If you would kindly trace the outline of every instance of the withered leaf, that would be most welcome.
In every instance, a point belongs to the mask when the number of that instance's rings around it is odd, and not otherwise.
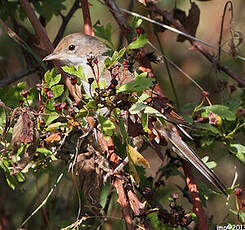
[[[187,17],[185,18],[184,19],[183,13],[178,12],[178,21],[180,18],[180,23],[184,26],[185,30],[185,32],[189,34],[194,37],[195,37],[197,28],[199,24],[200,16],[200,10],[198,6],[193,2],[191,3],[191,7],[190,9]],[[184,42],[186,39],[186,37],[179,35],[177,38],[177,42]]]
[[[46,138],[45,139],[46,142],[48,142],[52,143],[56,141],[60,141],[61,139],[60,135],[58,134],[60,133],[53,133]]]
[[[13,151],[15,154],[21,144],[28,144],[35,145],[38,141],[38,132],[37,132],[33,121],[35,120],[35,116],[33,115],[33,111],[28,107],[24,108],[18,108],[13,111],[11,120],[12,119],[13,121],[13,117],[17,117],[17,121],[14,126],[13,131],[12,139],[11,143],[13,148]]]

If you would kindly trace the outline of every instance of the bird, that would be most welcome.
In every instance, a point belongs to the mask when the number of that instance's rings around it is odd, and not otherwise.
[[[81,66],[88,81],[88,79],[94,76],[94,72],[92,70],[90,65],[88,65],[88,60],[92,57],[98,61],[98,67],[100,74],[100,80],[104,80],[107,86],[109,86],[112,78],[112,75],[110,71],[104,69],[104,60],[108,57],[106,54],[109,49],[104,43],[97,38],[83,33],[74,33],[64,37],[59,43],[52,53],[45,57],[43,61],[59,60],[60,61],[67,65],[72,65],[76,67]],[[201,159],[183,140],[180,135],[176,133],[176,127],[179,127],[178,122],[178,117],[171,118],[171,114],[169,112],[170,117],[166,118],[166,123],[165,127],[161,122],[158,121],[154,123],[154,128],[165,138],[169,145],[169,148],[179,155],[183,159],[189,162],[209,181],[223,193],[227,195],[225,186],[212,170],[208,168],[208,167]],[[126,70],[119,64],[118,75],[121,84],[127,83],[133,80],[133,74]],[[82,81],[86,94],[91,96],[91,92],[89,89],[89,83],[85,81]],[[179,123],[183,123],[182,118]]]
[[[99,78],[100,81],[105,81],[105,85],[107,88],[110,84],[112,79],[112,74],[117,75],[118,85],[120,85],[128,82],[133,79],[133,74],[126,69],[119,63],[117,63],[117,68],[114,68],[110,71],[104,68],[104,62],[106,58],[108,58],[107,52],[111,50],[104,44],[104,43],[97,38],[93,36],[87,35],[83,33],[73,33],[64,37],[58,44],[54,51],[42,60],[45,61],[58,60],[62,62],[66,65],[72,65],[77,68],[81,66],[85,75],[87,81],[81,80],[86,94],[92,97],[91,92],[90,85],[88,82],[88,78]],[[93,68],[87,63],[90,61],[95,61],[95,59],[97,64]]]

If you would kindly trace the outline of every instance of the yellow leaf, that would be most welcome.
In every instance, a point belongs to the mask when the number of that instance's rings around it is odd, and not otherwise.
[[[129,169],[130,173],[133,178],[136,185],[138,186],[140,182],[140,179],[134,164],[132,161],[133,160],[129,158]]]
[[[129,157],[135,165],[142,166],[145,168],[150,168],[149,162],[135,149],[130,145],[127,146],[128,152]]]

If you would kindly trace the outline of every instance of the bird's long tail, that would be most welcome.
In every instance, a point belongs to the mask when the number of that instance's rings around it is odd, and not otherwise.
[[[166,127],[160,128],[162,129],[157,129],[160,133],[162,135],[166,138],[172,148],[172,150],[178,154],[181,157],[189,162],[202,174],[215,186],[223,193],[227,195],[225,186],[215,174],[212,170],[207,167],[207,166],[200,158],[182,139],[173,129],[172,124],[167,124]]]

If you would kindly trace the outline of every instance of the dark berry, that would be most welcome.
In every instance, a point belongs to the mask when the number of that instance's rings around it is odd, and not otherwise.
[[[117,79],[113,78],[111,81],[111,83],[115,86],[119,85],[118,84],[118,83]]]
[[[96,64],[98,64],[98,59],[96,57],[94,60],[95,65]]]
[[[71,77],[70,81],[71,79],[71,84],[74,85],[77,83],[77,78],[75,77]]]
[[[91,86],[92,82],[93,84],[94,78],[88,78],[88,82]]]

